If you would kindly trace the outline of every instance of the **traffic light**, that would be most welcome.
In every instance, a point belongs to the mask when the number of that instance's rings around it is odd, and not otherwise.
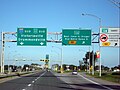
[[[49,60],[47,59],[43,60],[39,60],[45,62],[49,62]]]
[[[96,58],[100,58],[100,52],[98,51],[96,51]]]
[[[41,60],[39,61],[43,61],[45,60]]]
[[[46,59],[45,62],[49,62],[50,61]]]

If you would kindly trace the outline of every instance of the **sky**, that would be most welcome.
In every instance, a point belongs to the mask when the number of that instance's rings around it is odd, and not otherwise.
[[[17,32],[17,28],[21,27],[28,28],[47,28],[48,33],[49,32],[62,32],[62,29],[67,28],[88,28],[92,29],[92,32],[97,33],[99,33],[99,23],[98,19],[90,16],[82,16],[82,13],[85,13],[95,15],[100,18],[101,18],[102,22],[101,23],[101,27],[119,27],[119,19],[120,21],[119,14],[119,9],[114,4],[109,1],[111,0],[0,0],[0,32]],[[62,49],[63,60],[63,64],[70,64],[79,65],[79,60],[83,60],[81,59],[84,58],[86,51],[88,51],[90,47],[90,51],[92,51],[92,45],[90,46],[62,46],[62,44],[60,43],[47,43],[47,46],[17,46],[17,43],[13,42],[6,42],[5,45],[5,64],[20,64],[18,65],[34,63],[43,64],[43,62],[38,61],[41,59],[45,59],[46,54],[49,54],[50,58],[50,64],[60,63],[61,57],[61,51]],[[117,66],[119,63],[119,48],[109,47],[101,47],[101,52],[100,50],[102,66],[103,65],[110,67]],[[12,35],[6,35],[6,39],[15,39],[16,41],[16,37]],[[99,44],[94,44],[94,52],[98,51],[99,49]],[[26,61],[14,61],[17,59],[26,59]],[[52,39],[50,35],[48,35],[48,39]],[[119,2],[120,2],[119,0],[115,0]],[[1,34],[0,36],[0,41],[1,39]],[[1,49],[1,44],[0,47]],[[28,61],[31,60],[33,61]]]

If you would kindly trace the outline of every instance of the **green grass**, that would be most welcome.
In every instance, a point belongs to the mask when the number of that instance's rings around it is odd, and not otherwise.
[[[21,73],[17,72],[13,75],[9,75],[4,77],[1,77],[0,79],[8,78],[12,78],[12,77],[24,75],[32,73],[33,72],[27,72]]]
[[[101,77],[99,77],[99,73],[95,73],[95,75],[94,76],[90,74],[86,74],[96,78],[98,78],[109,81],[117,83],[120,83],[120,75],[118,74],[111,75],[113,74],[111,73],[102,73]]]

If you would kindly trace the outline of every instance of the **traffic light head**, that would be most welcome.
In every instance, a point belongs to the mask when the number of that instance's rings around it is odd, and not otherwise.
[[[43,61],[45,60],[41,60],[39,61]]]
[[[49,62],[49,60],[45,60],[45,62]]]

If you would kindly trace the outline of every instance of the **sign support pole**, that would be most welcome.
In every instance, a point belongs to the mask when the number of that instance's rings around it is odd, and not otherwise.
[[[61,73],[63,73],[63,55],[62,46],[61,49]]]
[[[4,46],[5,42],[4,44],[5,35],[3,31],[2,34],[2,45],[1,49],[2,47],[1,56],[1,74],[5,73],[4,72],[4,48],[5,44]]]
[[[99,70],[99,75],[101,78],[101,54],[100,49],[101,49],[99,45],[100,58],[99,59],[99,66],[100,72]]]
[[[98,42],[99,47],[99,51],[100,55],[99,60],[99,70],[100,68],[99,72],[99,76],[101,77],[101,49],[100,45],[100,41],[98,38],[98,40],[99,44]],[[99,18],[99,32],[100,30],[100,29],[102,25],[101,18]],[[99,34],[99,38],[100,38],[100,32]]]

